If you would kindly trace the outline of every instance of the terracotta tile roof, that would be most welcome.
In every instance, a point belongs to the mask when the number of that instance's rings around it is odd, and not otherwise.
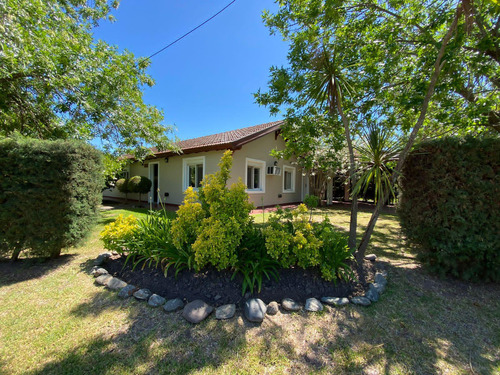
[[[283,121],[276,121],[253,126],[215,134],[181,141],[178,144],[184,154],[206,151],[226,149],[238,149],[243,145],[262,136],[270,133],[279,129]],[[174,155],[174,152],[168,150],[159,152],[155,149],[152,149],[156,157]]]

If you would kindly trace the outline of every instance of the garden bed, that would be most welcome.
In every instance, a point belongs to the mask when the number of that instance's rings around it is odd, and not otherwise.
[[[232,273],[228,271],[218,271],[214,269],[210,269],[197,273],[185,270],[180,272],[176,279],[172,270],[166,277],[160,267],[151,267],[139,265],[133,271],[130,264],[125,265],[125,256],[117,256],[109,259],[105,266],[109,273],[132,285],[149,290],[168,299],[179,298],[189,301],[201,299],[213,306],[218,306],[230,303],[240,304],[246,299],[242,295],[242,278],[239,274],[231,281]],[[290,298],[303,304],[307,298],[315,297],[319,299],[324,296],[345,297],[364,294],[368,284],[359,281],[359,271],[354,264],[351,264],[355,277],[354,281],[348,282],[338,280],[336,284],[322,279],[319,272],[316,268],[303,269],[298,267],[278,270],[280,277],[278,281],[264,279],[260,293],[247,294],[246,297],[257,297],[268,303],[272,301],[280,301],[284,298]],[[375,270],[373,262],[365,261],[363,271],[367,280],[372,280]]]

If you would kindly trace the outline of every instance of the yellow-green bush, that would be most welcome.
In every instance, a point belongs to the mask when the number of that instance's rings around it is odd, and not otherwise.
[[[270,256],[279,261],[282,266],[286,268],[296,264],[303,268],[319,265],[321,259],[320,250],[323,242],[315,236],[313,225],[307,219],[307,207],[302,204],[292,211],[288,211],[278,210],[276,214],[270,216],[268,222],[268,226],[264,231],[266,242],[266,247]]]
[[[219,171],[214,174],[205,176],[199,195],[202,208],[205,212],[206,218],[202,220],[197,238],[192,247],[195,254],[195,261],[199,269],[210,263],[219,270],[236,265],[237,259],[236,252],[244,233],[244,229],[251,221],[249,214],[253,206],[248,200],[248,196],[245,191],[246,187],[241,180],[228,188],[227,184],[232,164],[232,151],[226,151],[219,164]]]
[[[296,265],[303,268],[319,266],[323,279],[330,281],[340,277],[346,277],[351,275],[350,267],[347,261],[353,257],[347,246],[347,239],[345,235],[337,231],[330,223],[327,218],[321,223],[311,223],[307,218],[307,207],[301,203],[295,210],[279,210],[269,217],[268,225],[264,230],[265,244],[267,252],[271,258],[277,261],[284,269]]]
[[[179,208],[177,212],[177,218],[173,221],[171,230],[173,245],[179,249],[187,249],[195,242],[202,220],[207,216],[201,204],[198,200],[198,195],[196,191],[194,191],[192,187],[189,187],[185,192],[185,197],[183,203]]]
[[[134,215],[130,215],[124,219],[123,215],[119,215],[115,221],[105,226],[104,230],[99,234],[104,244],[104,248],[111,251],[123,252],[123,243],[131,240],[134,232],[138,226],[137,219]]]

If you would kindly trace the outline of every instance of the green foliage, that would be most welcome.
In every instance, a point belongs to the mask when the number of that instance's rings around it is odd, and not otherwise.
[[[132,193],[138,193],[139,195],[138,201],[140,205],[141,199],[141,195],[149,193],[150,190],[152,185],[152,181],[148,178],[144,176],[134,176],[129,179],[127,184],[128,186],[128,191]]]
[[[163,206],[163,209],[158,211],[149,211],[145,219],[138,220],[132,215],[126,218],[121,215],[113,222],[105,227],[101,234],[105,249],[126,253],[127,256],[125,264],[131,261],[133,270],[142,263],[142,268],[153,265],[163,267],[166,276],[170,267],[174,267],[176,276],[181,271],[185,269],[192,269],[194,266],[194,256],[193,252],[182,248],[178,248],[174,245],[172,228],[174,222],[170,220],[167,212]]]
[[[124,159],[119,159],[108,153],[103,153],[103,177],[104,181],[103,190],[106,189],[112,188],[116,186],[116,180],[119,173],[123,171],[128,161]]]
[[[304,203],[309,210],[310,214],[310,218],[309,219],[311,222],[312,218],[312,213],[314,209],[318,207],[320,199],[317,196],[313,195],[306,195],[304,199]]]
[[[308,135],[311,119],[318,118],[321,122],[338,102],[325,97],[333,98],[340,92],[344,111],[361,126],[378,123],[391,128],[398,127],[400,132],[408,132],[415,123],[420,111],[444,33],[450,26],[457,10],[457,5],[461,5],[456,32],[447,47],[442,72],[423,129],[426,135],[441,135],[451,131],[463,134],[473,132],[500,131],[500,115],[497,104],[500,99],[498,76],[500,49],[498,34],[500,9],[494,1],[457,2],[450,0],[428,3],[423,7],[420,1],[397,2],[385,0],[369,2],[361,0],[330,1],[322,2],[313,0],[291,0],[279,3],[280,9],[274,14],[265,11],[264,20],[272,33],[280,33],[289,44],[288,64],[284,67],[270,67],[269,91],[256,93],[258,103],[268,106],[272,114],[282,113],[290,124],[286,126],[285,137],[289,130],[294,138],[298,134]],[[341,126],[337,117],[332,120],[333,130]],[[328,129],[320,126],[322,135],[327,137]],[[328,104],[319,107],[318,102]],[[301,117],[307,120],[297,122]]]
[[[121,246],[128,252],[126,262],[132,261],[133,268],[142,263],[142,267],[153,264],[157,266],[166,262],[171,261],[172,252],[175,248],[172,242],[171,231],[172,222],[168,217],[164,209],[159,211],[149,211],[145,219],[138,220],[136,226],[131,235],[123,239]]]
[[[225,186],[229,178],[232,164],[232,154],[229,150],[224,153],[219,164],[219,171],[212,175],[205,176],[200,189],[200,199],[202,208],[205,212],[206,216],[202,221],[199,229],[197,238],[192,247],[194,252],[197,267],[202,268],[209,263],[220,270],[236,265],[237,257],[236,251],[243,236],[244,229],[251,221],[249,214],[253,206],[248,200],[248,196],[246,192],[246,187],[241,180],[229,187]]]
[[[116,185],[115,185],[119,192],[127,194],[130,192],[129,187],[129,180],[124,178],[117,180]]]
[[[279,277],[278,270],[281,264],[270,257],[266,250],[265,239],[261,230],[251,224],[246,227],[240,246],[237,251],[238,255],[238,259],[234,268],[233,279],[237,274],[241,274],[243,278],[242,287],[242,296],[248,290],[252,293],[256,290],[260,293],[264,277],[269,280],[271,278],[277,281]]]
[[[306,216],[307,212],[306,206],[302,204],[292,211],[283,210],[279,210],[268,218],[268,225],[264,231],[267,251],[272,258],[279,261],[282,266],[286,268],[296,264],[303,268],[320,265],[320,249],[323,243],[319,239],[315,237],[312,224],[308,221]]]
[[[358,143],[355,147],[357,152],[359,165],[358,169],[359,179],[353,190],[354,194],[364,193],[365,195],[371,183],[374,185],[374,201],[383,200],[386,195],[391,195],[395,198],[395,192],[392,181],[393,169],[396,165],[396,161],[400,154],[403,148],[402,142],[389,129],[373,125],[363,132]]]
[[[135,149],[142,152],[148,150],[151,144],[163,149],[173,146],[165,134],[171,129],[162,126],[163,112],[143,102],[143,88],[154,86],[154,80],[145,73],[150,60],[137,58],[129,51],[119,52],[117,47],[93,39],[93,28],[107,18],[112,18],[109,11],[119,5],[117,1],[98,0],[90,2],[79,0],[72,1],[56,0],[37,1],[21,0],[7,0],[0,3],[2,53],[0,57],[0,135],[8,136],[16,130],[27,136],[47,139],[72,138],[88,140],[99,138],[119,149]]]
[[[128,186],[128,191],[132,193],[147,194],[150,190],[152,185],[152,181],[148,178],[144,176],[134,176],[129,179],[127,184]]]
[[[306,219],[307,209],[305,205],[300,205],[296,210],[279,210],[268,218],[268,226],[264,229],[265,245],[269,256],[278,262],[284,269],[295,265],[304,268],[319,266],[324,279],[330,281],[338,278],[347,278],[352,276],[348,260],[352,259],[352,252],[348,249],[346,237],[332,226],[326,217],[322,223],[311,223]]]
[[[304,203],[308,209],[312,210],[313,209],[317,208],[319,203],[319,197],[318,197],[314,195],[306,195],[304,199]]]
[[[77,141],[46,141],[25,139],[19,138],[0,140],[0,237],[4,244],[2,248],[16,258],[20,251],[28,249],[30,254],[40,256],[59,256],[61,249],[75,244],[87,234],[93,225],[101,199],[102,177],[101,154],[91,146]]]
[[[186,189],[183,203],[179,208],[177,212],[177,217],[173,222],[171,230],[173,243],[178,250],[182,249],[186,250],[191,248],[197,237],[202,220],[206,217],[206,212],[202,209],[202,205],[198,200],[198,195],[196,191],[195,192],[191,186]]]
[[[320,268],[323,279],[330,281],[336,281],[338,278],[347,280],[348,279],[353,279],[354,275],[347,261],[354,259],[352,252],[349,250],[347,238],[340,232],[336,230],[329,222],[327,218],[320,224],[316,228],[316,234],[322,241],[322,257],[320,265]]]
[[[100,237],[104,244],[104,248],[110,251],[116,251],[122,254],[126,249],[124,249],[125,244],[132,239],[135,234],[135,230],[138,226],[137,220],[135,216],[131,215],[125,218],[120,214],[115,220],[115,221],[105,226],[104,230],[100,233]]]
[[[500,140],[489,138],[450,138],[421,143],[409,156],[404,167],[401,183],[402,187],[402,197],[399,211],[402,229],[409,241],[418,247],[419,257],[434,271],[442,275],[446,274],[468,280],[500,280],[500,258],[498,250],[500,246],[500,211],[498,205],[500,201]]]

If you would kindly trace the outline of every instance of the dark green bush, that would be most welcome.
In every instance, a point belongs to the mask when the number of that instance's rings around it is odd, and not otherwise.
[[[442,275],[450,275],[467,280],[500,281],[500,139],[447,138],[421,143],[409,156],[403,169],[401,178],[402,196],[399,211],[402,229],[410,243],[417,246],[420,258],[434,271]]]
[[[119,192],[124,193],[126,197],[126,200],[128,200],[129,187],[128,182],[129,184],[129,180],[124,178],[117,180],[115,185]]]
[[[47,141],[27,139],[2,139],[0,143],[0,238],[2,253],[16,258],[20,251],[27,250],[30,255],[55,257],[59,255],[62,248],[74,245],[87,234],[93,225],[98,205],[101,201],[102,173],[100,153],[91,146],[82,142],[70,141]]]
[[[138,193],[139,195],[139,204],[141,200],[141,195],[149,193],[150,190],[152,185],[152,181],[148,178],[144,176],[134,176],[129,179],[127,184],[128,192],[134,193]]]

